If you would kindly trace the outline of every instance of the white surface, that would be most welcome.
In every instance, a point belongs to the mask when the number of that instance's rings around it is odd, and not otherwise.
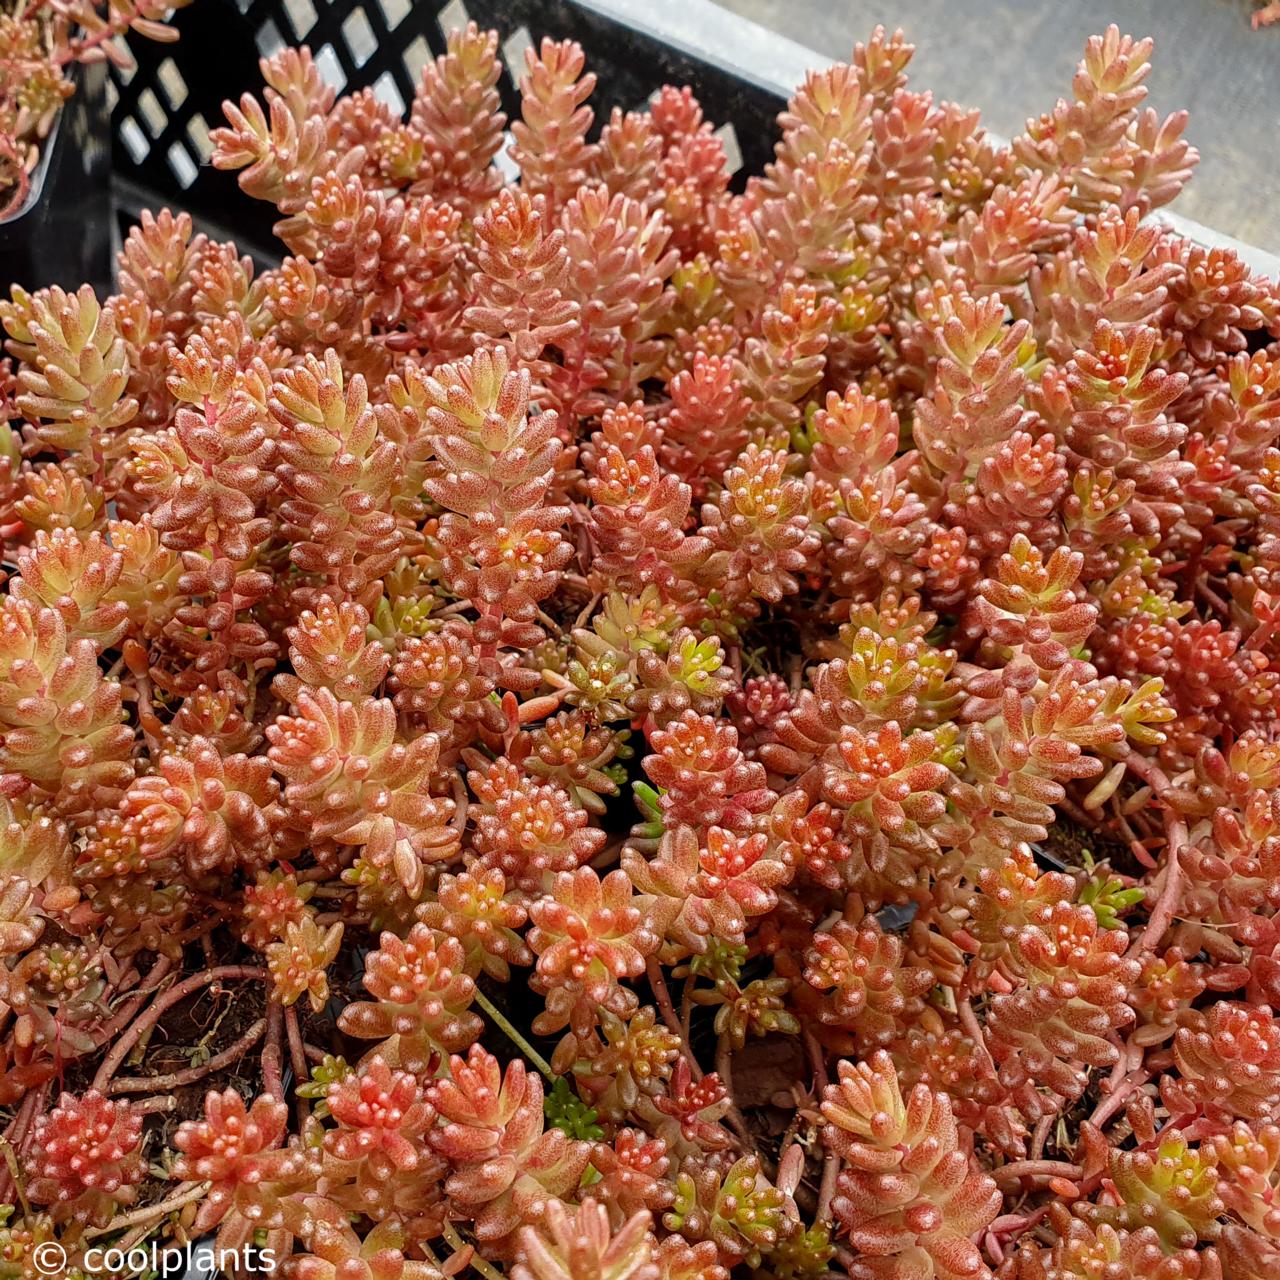
[[[835,60],[745,18],[729,13],[707,0],[583,0],[590,7],[702,57],[710,57],[753,82],[767,86],[788,96],[803,81],[806,70],[831,65]],[[1182,216],[1170,209],[1161,209],[1151,216],[1182,235],[1206,246],[1233,249],[1255,272],[1280,279],[1280,255],[1249,245]],[[982,101],[964,104],[984,108]],[[732,41],[723,38],[731,30]]]

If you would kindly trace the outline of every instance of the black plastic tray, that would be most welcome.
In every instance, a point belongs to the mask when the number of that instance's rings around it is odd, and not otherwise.
[[[15,283],[31,289],[54,283],[72,290],[87,281],[103,293],[111,284],[111,237],[112,225],[110,126],[107,102],[107,75],[105,65],[100,64],[75,71],[76,92],[59,114],[32,175],[32,186],[24,205],[0,224],[0,289]]]
[[[424,63],[444,51],[444,32],[469,20],[499,32],[505,69],[500,86],[507,115],[519,118],[518,79],[524,70],[523,49],[544,36],[578,39],[599,82],[592,99],[598,130],[612,106],[639,108],[663,84],[691,84],[711,123],[727,125],[726,148],[734,166],[757,172],[773,154],[777,113],[786,100],[779,87],[723,62],[714,54],[660,38],[609,0],[453,0],[448,4],[419,0],[201,0],[176,14],[177,44],[133,41],[134,70],[113,73],[114,167],[122,212],[130,220],[141,206],[187,209],[197,220],[237,239],[244,250],[266,258],[277,253],[271,231],[276,211],[241,194],[233,176],[210,166],[208,132],[223,123],[222,100],[262,89],[257,60],[288,44],[308,44],[329,81],[342,93],[370,86],[393,105],[408,105]],[[721,29],[706,31],[707,49],[725,50],[735,18],[705,5]]]
[[[172,46],[134,40],[136,71],[112,74],[114,153],[118,215],[127,224],[142,207],[186,209],[207,229],[266,262],[280,255],[271,231],[274,210],[241,194],[232,176],[209,166],[208,132],[223,122],[221,101],[262,87],[256,60],[288,44],[307,43],[339,92],[371,86],[394,104],[408,104],[424,63],[444,51],[444,32],[471,19],[500,33],[506,70],[500,86],[508,116],[518,113],[516,81],[523,70],[523,49],[541,36],[579,39],[599,82],[592,100],[598,129],[612,106],[638,107],[663,83],[691,84],[711,122],[724,126],[726,150],[748,172],[757,172],[771,158],[777,134],[776,115],[808,67],[826,58],[702,0],[372,0],[199,0],[174,18],[182,39]],[[1200,243],[1233,249],[1257,272],[1280,276],[1280,258],[1163,209],[1155,217]]]

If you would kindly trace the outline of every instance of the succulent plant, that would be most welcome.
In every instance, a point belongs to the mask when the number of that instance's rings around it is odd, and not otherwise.
[[[1144,105],[1151,44],[1111,30],[1091,40],[1066,96],[1004,146],[969,112],[908,84],[912,45],[885,30],[800,86],[782,114],[773,162],[731,190],[722,139],[689,88],[594,121],[598,85],[573,40],[528,48],[506,169],[497,34],[452,32],[402,118],[368,89],[338,97],[307,50],[278,51],[214,136],[213,163],[278,210],[283,260],[265,270],[171,212],[145,216],[124,242],[116,294],[16,289],[1,306],[0,532],[8,576],[0,594],[0,1272],[28,1275],[49,1243],[83,1272],[94,1244],[218,1230],[220,1248],[270,1248],[302,1280],[439,1280],[467,1269],[517,1280],[1126,1280],[1262,1280],[1278,1270],[1280,1007],[1280,290],[1227,249],[1198,246],[1147,215],[1174,198],[1196,162],[1181,112],[1163,119]],[[0,21],[0,73],[36,61],[21,121],[0,115],[0,140],[53,103],[65,62],[153,24],[152,7],[113,3],[97,27],[82,4],[30,5]],[[33,20],[55,39],[28,49]]]

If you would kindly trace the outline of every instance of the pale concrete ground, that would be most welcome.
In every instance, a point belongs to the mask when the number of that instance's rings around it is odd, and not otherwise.
[[[1250,0],[716,0],[722,7],[751,19],[831,58],[847,58],[855,40],[865,37],[877,23],[903,27],[918,49],[911,68],[912,87],[933,89],[935,96],[982,108],[988,127],[1007,137],[1021,131],[1028,117],[1049,109],[1066,92],[1086,38],[1114,21],[1129,35],[1156,37],[1148,102],[1163,114],[1185,106],[1192,114],[1187,136],[1202,152],[1197,173],[1174,207],[1186,216],[1272,252],[1280,251],[1280,25],[1254,33],[1249,25]]]

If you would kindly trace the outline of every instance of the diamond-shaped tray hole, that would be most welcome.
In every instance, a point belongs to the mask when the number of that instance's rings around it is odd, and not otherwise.
[[[339,59],[332,45],[326,44],[320,50],[315,59],[316,63],[325,82],[339,92],[346,88],[346,78]]]
[[[730,176],[742,168],[743,159],[735,128],[732,123],[727,123],[715,130],[715,136],[719,137],[723,145],[726,158],[725,167]]]
[[[348,15],[342,24],[341,30],[352,58],[357,66],[363,66],[377,49],[377,40],[363,7],[357,6]]]
[[[452,30],[464,30],[471,18],[462,0],[450,0],[438,11],[437,20],[441,32],[447,35]]]
[[[127,39],[119,38],[118,43],[122,45],[127,58],[122,65],[113,65],[113,72],[122,84],[127,85],[131,82],[137,70],[137,65],[130,52]]]
[[[388,30],[394,30],[412,10],[413,6],[412,0],[374,0],[383,15]]]
[[[188,97],[188,86],[173,58],[166,58],[160,65],[157,71],[157,77],[162,91],[171,109],[176,111]]]
[[[406,48],[403,55],[403,62],[411,80],[416,83],[420,77],[424,68],[431,60],[431,50],[424,36],[418,35]]]
[[[256,33],[255,40],[260,55],[265,58],[270,58],[286,46],[286,42],[274,20],[268,18],[262,25]]]
[[[284,7],[290,24],[297,38],[302,39],[314,26],[317,19],[317,12],[312,0],[284,0]]]
[[[518,83],[520,78],[526,71],[525,51],[534,47],[532,38],[527,28],[522,26],[514,31],[502,45],[501,50],[503,60],[509,72],[513,82]]]
[[[381,102],[393,108],[398,114],[403,115],[405,108],[405,103],[402,95],[391,72],[387,70],[382,73],[372,86],[375,97]]]
[[[132,116],[126,116],[119,124],[119,136],[134,163],[140,165],[150,152],[150,143],[142,129]]]
[[[168,149],[166,154],[170,170],[182,187],[186,189],[190,187],[198,175],[198,168],[184,146],[179,142],[175,141]]]
[[[213,147],[207,122],[202,114],[196,113],[188,122],[186,126],[186,134],[195,153],[202,162],[207,162],[212,154]]]
[[[168,122],[168,116],[153,90],[149,87],[143,89],[137,98],[137,112],[151,137],[158,138]]]
[[[520,172],[516,163],[509,154],[514,138],[510,130],[505,130],[504,135],[504,143],[494,159],[494,164],[507,181],[515,181],[518,177]]]

